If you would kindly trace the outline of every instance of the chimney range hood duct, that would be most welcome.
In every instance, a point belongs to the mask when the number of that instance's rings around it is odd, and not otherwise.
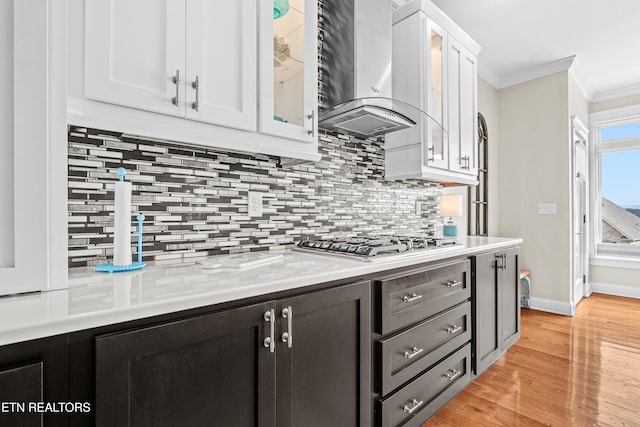
[[[414,106],[392,99],[391,89],[392,45],[392,11],[391,0],[319,0],[319,83],[320,105],[319,126],[324,129],[366,138],[411,127],[420,121],[427,120],[441,126],[426,114]]]

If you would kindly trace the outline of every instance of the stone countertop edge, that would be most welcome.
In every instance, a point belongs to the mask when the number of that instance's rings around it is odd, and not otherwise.
[[[295,250],[284,251],[281,259],[263,265],[239,269],[228,268],[205,270],[197,263],[151,265],[140,271],[110,274],[94,272],[90,267],[69,269],[69,288],[55,291],[0,297],[0,346],[98,327],[275,293],[414,265],[520,245],[523,239],[517,238],[483,237],[471,236],[459,239],[463,246],[428,250],[408,256],[390,257],[383,261],[370,262]],[[204,261],[222,260],[225,256],[205,258]]]

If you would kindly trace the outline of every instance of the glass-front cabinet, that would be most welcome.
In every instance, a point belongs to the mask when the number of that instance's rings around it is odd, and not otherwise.
[[[477,74],[476,59],[481,47],[431,2],[408,2],[393,12],[392,61],[392,91],[394,99],[410,105],[422,112],[415,126],[385,135],[385,179],[394,180],[414,178],[461,185],[477,185]]]
[[[274,0],[260,2],[259,48],[260,52],[259,73],[260,111],[259,124],[260,132],[282,137],[311,142],[317,140],[317,0]]]
[[[425,98],[427,102],[426,110],[439,126],[432,121],[428,122],[426,127],[428,144],[424,144],[427,152],[423,155],[427,166],[448,168],[448,141],[442,129],[448,129],[446,115],[447,108],[446,101],[446,82],[445,58],[447,37],[445,32],[433,22],[422,16],[426,51],[424,56],[429,59],[425,69],[426,73]]]

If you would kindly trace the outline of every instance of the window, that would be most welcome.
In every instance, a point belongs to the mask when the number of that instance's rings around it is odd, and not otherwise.
[[[592,196],[594,217],[593,230],[594,242],[593,249],[596,257],[623,258],[640,258],[640,106],[613,110],[592,114],[590,118],[592,126],[593,145],[593,192]]]

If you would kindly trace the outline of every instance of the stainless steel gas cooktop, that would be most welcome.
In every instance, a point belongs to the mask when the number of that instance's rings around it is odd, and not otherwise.
[[[463,247],[455,238],[448,237],[414,236],[391,235],[393,236],[361,236],[345,238],[320,239],[300,241],[297,245],[299,249],[319,253],[349,257],[350,258],[371,261],[382,259],[387,259],[391,256],[405,256],[416,254],[431,249],[449,247]]]

